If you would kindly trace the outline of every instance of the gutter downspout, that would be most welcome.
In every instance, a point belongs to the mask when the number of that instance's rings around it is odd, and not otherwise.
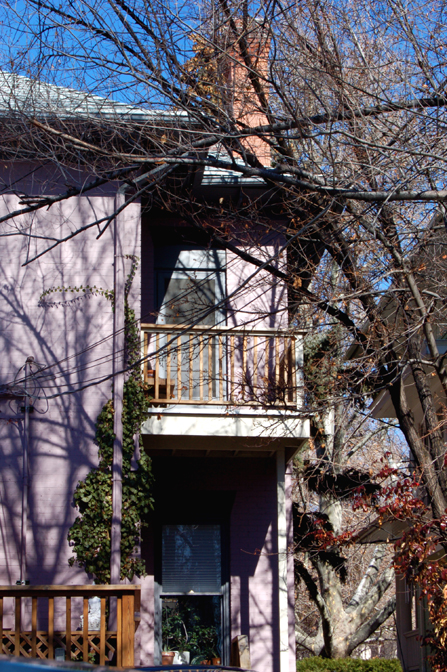
[[[22,499],[21,522],[20,559],[20,578],[17,583],[20,585],[26,585],[27,579],[26,542],[28,515],[28,498],[29,476],[29,454],[30,432],[30,409],[28,389],[28,385],[31,363],[34,362],[34,357],[29,356],[25,363],[25,373],[24,390],[25,394],[24,403],[24,443],[22,465]]]
[[[115,437],[113,451],[112,476],[112,515],[111,538],[110,583],[114,585],[120,584],[122,508],[122,480],[123,436],[122,413],[123,409],[124,365],[124,348],[125,344],[124,331],[125,288],[124,273],[124,257],[119,227],[124,225],[124,216],[122,212],[114,218],[114,306],[113,361],[113,396],[114,418],[114,433]],[[125,203],[125,191],[128,185],[124,185],[118,190],[115,200],[115,211]]]

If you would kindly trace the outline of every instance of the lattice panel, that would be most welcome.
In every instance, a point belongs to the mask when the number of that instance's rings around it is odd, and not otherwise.
[[[140,603],[140,586],[118,584],[114,586],[105,585],[53,586],[0,586],[0,654],[42,659],[53,659],[58,648],[64,657],[76,661],[104,664],[109,661],[118,666],[132,668],[134,663],[135,611],[139,611]],[[88,630],[90,602],[93,597],[100,608],[100,629]],[[82,599],[82,612],[85,629],[72,631],[72,601],[76,599],[76,610]],[[108,602],[115,598],[117,631],[106,631]],[[8,627],[4,629],[5,599],[13,599],[13,612],[10,611],[11,604],[7,603],[9,613],[13,618],[13,627],[9,619]],[[46,610],[48,615],[46,621],[42,622],[46,630],[39,630],[39,619],[44,615]],[[60,629],[64,619],[68,631]],[[26,627],[22,616],[27,613]],[[62,616],[65,601],[65,620]],[[57,599],[57,613],[54,607]],[[54,628],[57,621],[59,629]]]
[[[71,633],[71,661],[83,661],[83,648],[84,640],[83,633],[79,631],[75,631]],[[44,631],[36,631],[36,657],[43,659],[47,659],[50,647],[49,638],[49,633]],[[100,632],[89,631],[88,636],[88,646],[89,662],[94,662],[99,661],[100,651]],[[33,657],[33,632],[20,631],[20,655],[29,658]],[[3,630],[2,653],[6,655],[15,655],[15,631],[12,630],[8,631]],[[106,632],[106,638],[105,647],[106,659],[112,660],[116,652],[117,640],[117,636],[116,632]],[[53,632],[53,652],[57,648],[62,648],[65,652],[66,644],[66,632]]]

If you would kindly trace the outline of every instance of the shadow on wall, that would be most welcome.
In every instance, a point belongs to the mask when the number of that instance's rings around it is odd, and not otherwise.
[[[19,236],[4,238],[0,268],[0,385],[12,384],[28,356],[34,357],[33,393],[29,435],[29,504],[27,546],[27,578],[32,584],[92,583],[82,571],[67,565],[71,552],[67,542],[67,533],[76,515],[73,503],[73,494],[77,484],[97,462],[97,448],[94,443],[96,417],[111,394],[111,380],[92,388],[87,385],[111,373],[113,322],[112,304],[103,294],[66,289],[88,285],[113,291],[113,233],[109,230],[97,241],[94,227],[23,268],[22,264],[30,248],[33,255],[43,243]],[[0,528],[2,542],[0,551],[1,583],[14,584],[19,578],[21,522],[22,460],[24,444],[23,401],[0,400],[1,519]],[[77,198],[21,220],[20,225],[25,231],[57,237],[91,222],[113,210],[113,196],[93,195],[88,198]],[[16,206],[17,196],[4,194],[0,199],[0,210],[12,211]],[[137,226],[131,243],[137,246],[139,231]],[[18,374],[17,387],[23,386],[23,373]],[[134,298],[139,296],[139,281],[137,277]],[[43,296],[51,288],[63,289]]]

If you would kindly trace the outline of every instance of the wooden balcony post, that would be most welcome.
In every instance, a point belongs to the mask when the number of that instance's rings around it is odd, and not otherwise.
[[[122,600],[122,666],[127,667],[133,667],[134,663],[134,645],[135,623],[134,616],[135,612],[134,599],[133,593],[128,595],[123,595]]]
[[[170,334],[167,337],[168,342],[166,348],[166,399],[171,399],[171,384],[170,386],[171,378],[171,347],[169,344]]]
[[[193,399],[193,336],[191,333],[189,336],[189,400],[192,401]]]
[[[245,334],[243,334],[242,339],[242,370],[241,391],[242,394],[240,399],[245,400],[245,389],[247,378],[247,338]]]
[[[297,370],[298,372],[297,351],[297,338],[293,335],[292,342],[292,364],[291,373],[293,396],[293,403],[298,406],[298,386],[297,388],[298,381]]]
[[[0,597],[0,654],[3,654],[3,597]]]
[[[258,396],[258,386],[257,382],[258,378],[258,370],[257,372],[258,364],[258,336],[254,334],[253,341],[253,364],[252,385],[253,393],[256,401],[259,401]]]
[[[146,332],[144,332],[143,337],[143,355],[144,359],[143,364],[143,378],[144,382],[147,382],[148,376],[148,362],[147,358],[148,352],[148,348],[149,334]]]
[[[48,659],[54,659],[54,597],[50,596],[48,599]]]
[[[155,362],[155,371],[154,392],[154,396],[155,400],[159,400],[159,360],[160,340],[160,336],[157,332],[156,339],[156,350],[157,352]]]
[[[223,355],[222,336],[220,333],[218,337],[219,351],[219,362],[218,385],[219,391],[218,396],[220,401],[222,402],[224,397],[223,394],[223,376],[224,378],[223,369]]]
[[[71,617],[71,596],[67,596],[66,599],[66,641],[65,658],[67,662],[71,660]],[[33,600],[36,599],[37,604],[37,598],[33,598]]]
[[[200,401],[203,401],[203,379],[204,375],[203,370],[203,335],[199,333],[199,397]]]
[[[295,398],[294,373],[295,368],[294,349],[294,345],[295,341],[293,336],[291,336],[289,341],[288,352],[288,370],[287,375],[288,397],[288,401],[292,403],[294,402]]]
[[[178,337],[177,340],[177,393],[176,398],[179,402],[182,397],[182,381],[181,368],[182,348],[181,337]]]
[[[37,597],[33,596],[32,599],[32,615],[31,619],[32,635],[32,647],[31,654],[34,659],[37,655]]]
[[[82,648],[83,654],[83,661],[88,662],[88,619],[88,610],[89,606],[88,597],[83,596],[83,644]]]
[[[123,665],[122,658],[122,597],[120,594],[117,599],[117,666],[120,667]]]
[[[213,397],[213,351],[212,334],[208,338],[208,400],[211,401]]]
[[[270,339],[268,336],[265,340],[265,361],[264,365],[265,369],[265,376],[264,374],[265,386],[264,394],[267,400],[269,395],[270,380],[269,379],[269,370],[270,348]]]
[[[293,357],[294,365],[294,384],[295,394],[294,401],[297,406],[302,406],[304,403],[304,389],[303,366],[303,334],[294,335],[294,353]]]
[[[276,336],[274,339],[275,343],[275,365],[274,384],[275,402],[277,399],[277,395],[280,390],[280,343],[279,344],[280,339]]]
[[[230,379],[229,383],[230,391],[230,401],[233,402],[234,400],[234,387],[235,365],[235,353],[234,336],[235,335],[231,334],[230,339]]]
[[[17,596],[15,598],[15,628],[14,651],[14,655],[19,657],[20,653],[20,645],[21,623],[21,597]]]
[[[100,633],[100,665],[105,665],[105,661],[106,655],[105,656],[106,646],[106,598],[101,596],[101,610]]]

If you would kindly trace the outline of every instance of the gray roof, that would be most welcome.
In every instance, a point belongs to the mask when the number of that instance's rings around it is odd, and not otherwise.
[[[47,83],[12,73],[0,71],[0,115],[24,114],[28,116],[57,116],[61,118],[73,117],[84,118],[124,118],[130,120],[143,122],[168,119],[185,118],[186,113],[177,111],[151,111],[106,98],[70,88]]]
[[[188,115],[186,111],[172,110],[159,110],[151,111],[107,98],[70,88],[47,83],[17,74],[0,71],[0,117],[36,117],[40,119],[50,118],[88,120],[113,120],[116,124],[132,122],[151,125],[161,130],[164,125],[172,127],[175,122],[180,122],[183,126],[188,123]],[[236,171],[206,166],[202,176],[202,185],[234,187],[242,184],[247,187],[266,187],[263,178],[243,176]],[[229,154],[218,146],[209,151],[209,156],[224,160],[229,160]]]
[[[202,185],[213,186],[217,185],[230,187],[239,185],[243,183],[246,186],[262,188],[265,187],[265,181],[262,177],[256,176],[247,176],[242,174],[235,170],[206,166],[204,170],[202,181]],[[237,164],[244,165],[243,161],[239,158],[231,157],[228,151],[220,145],[216,145],[208,150],[208,158],[229,162],[233,161]]]

